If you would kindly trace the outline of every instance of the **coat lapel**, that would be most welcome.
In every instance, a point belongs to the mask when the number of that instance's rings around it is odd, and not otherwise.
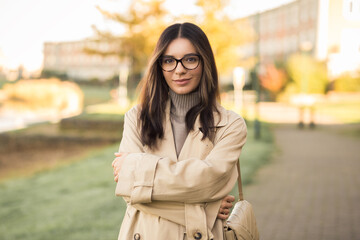
[[[197,116],[194,126],[193,130],[190,131],[187,137],[179,155],[178,160],[179,161],[192,157],[201,159],[205,159],[206,157],[213,148],[215,144],[207,137],[202,141],[203,135],[201,131],[200,116]],[[217,128],[225,126],[227,123],[227,119],[220,116],[227,116],[222,112],[226,110],[219,106],[219,113],[214,112],[214,123],[213,130],[216,132]]]
[[[159,145],[157,149],[150,149],[147,147],[145,147],[145,151],[162,157],[168,157],[174,161],[181,161],[186,159],[191,158],[205,159],[214,146],[213,142],[208,138],[203,139],[203,133],[199,130],[201,129],[200,118],[201,117],[197,116],[194,126],[193,130],[191,130],[187,136],[183,146],[178,157],[177,156],[175,146],[173,133],[170,118],[170,109],[171,103],[169,99],[166,104],[166,113],[164,125],[165,125],[164,134],[164,138]],[[226,114],[224,114],[225,109],[218,105],[219,113],[214,112],[214,132],[217,128],[225,126],[227,123]]]

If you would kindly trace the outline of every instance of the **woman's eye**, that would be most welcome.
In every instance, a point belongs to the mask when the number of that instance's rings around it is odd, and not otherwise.
[[[174,62],[174,60],[170,58],[166,59],[163,59],[163,63],[166,64],[170,64]]]
[[[185,58],[185,61],[188,62],[196,62],[197,60],[197,58],[195,57],[189,57]]]

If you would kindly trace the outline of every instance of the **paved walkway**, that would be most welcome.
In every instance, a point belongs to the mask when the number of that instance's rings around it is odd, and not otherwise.
[[[273,128],[278,149],[271,163],[267,165],[260,170],[254,183],[244,189],[245,198],[253,203],[261,238],[263,240],[302,240],[306,239],[317,240],[325,239],[330,240],[337,239],[341,240],[360,239],[360,139],[337,132],[347,126],[321,126],[312,130],[308,129],[300,130],[294,125],[278,125]],[[348,127],[347,131],[351,131],[352,127]],[[360,127],[356,126],[359,132]]]

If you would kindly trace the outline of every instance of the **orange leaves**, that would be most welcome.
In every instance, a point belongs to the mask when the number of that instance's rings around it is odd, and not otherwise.
[[[282,90],[285,85],[287,81],[287,77],[285,71],[281,69],[276,68],[274,64],[267,64],[265,68],[265,73],[259,76],[261,86],[268,90],[274,94],[278,93]]]

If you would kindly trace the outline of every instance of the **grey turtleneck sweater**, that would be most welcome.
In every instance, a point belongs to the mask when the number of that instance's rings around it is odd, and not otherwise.
[[[186,114],[191,108],[199,103],[200,99],[199,92],[195,92],[183,95],[177,94],[170,89],[169,94],[171,100],[170,119],[172,126],[172,128],[177,156],[179,156],[181,150],[187,137],[188,133],[185,120]]]

